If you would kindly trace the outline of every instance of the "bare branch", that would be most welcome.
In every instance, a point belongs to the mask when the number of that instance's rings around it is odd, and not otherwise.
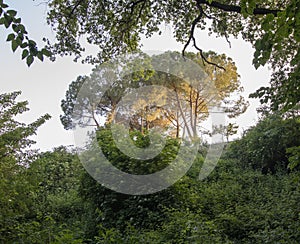
[[[204,56],[203,51],[203,50],[198,47],[196,43],[195,37],[194,36],[194,32],[197,24],[201,19],[204,14],[204,12],[201,6],[202,5],[197,4],[198,10],[199,8],[200,13],[194,20],[192,23],[192,24],[188,41],[186,43],[183,48],[182,53],[182,54],[184,58],[186,49],[192,40],[194,46],[200,53],[202,60],[203,60],[207,63],[211,65],[213,65],[217,67],[226,71],[225,68],[222,67],[215,63],[208,61],[206,57]],[[198,0],[197,3],[199,2]]]
[[[213,65],[219,68],[220,69],[224,70],[225,71],[227,70],[223,67],[213,62],[208,61],[206,57],[204,56],[203,51],[202,49],[201,49],[197,46],[195,38],[193,36],[192,40],[193,38],[193,43],[195,48],[199,51],[200,54],[202,59],[207,63],[211,65]]]
[[[195,26],[196,28],[197,23],[201,20],[203,13],[202,7],[200,13],[197,17],[196,17],[192,23],[191,29],[190,32],[189,38],[185,45],[184,46],[183,50],[182,51],[183,58],[185,56],[185,52],[192,39],[194,36]]]

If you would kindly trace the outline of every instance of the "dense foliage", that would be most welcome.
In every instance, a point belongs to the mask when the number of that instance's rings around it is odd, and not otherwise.
[[[244,137],[231,145],[231,149],[234,158],[238,159],[243,167],[250,167],[254,169],[260,169],[265,173],[269,172],[274,173],[278,170],[288,171],[289,159],[289,154],[296,154],[296,149],[300,144],[300,126],[299,119],[293,118],[287,118],[285,119],[280,116],[275,114],[267,117],[259,122],[257,125],[248,130]],[[294,150],[290,149],[294,147]]]
[[[15,150],[15,154],[4,153],[11,148],[7,142],[1,144],[1,178],[0,191],[1,195],[0,242],[7,243],[191,243],[300,243],[300,175],[296,165],[290,172],[285,169],[292,150],[299,148],[299,136],[290,136],[299,134],[299,121],[295,118],[283,118],[274,115],[265,118],[255,127],[248,131],[242,139],[229,144],[216,169],[203,181],[198,181],[198,175],[208,147],[203,145],[194,164],[187,174],[174,185],[163,191],[153,194],[137,196],[117,193],[102,186],[86,173],[74,152],[64,147],[56,148],[52,151],[36,154],[29,151],[18,151],[19,147],[26,148],[31,143],[25,139],[48,117],[43,118],[32,127],[18,123],[5,112],[1,114],[1,142],[10,135],[17,140],[10,140]],[[113,164],[124,171],[141,174],[156,171],[167,165],[169,160],[176,156],[176,149],[179,145],[178,139],[169,138],[161,155],[148,161],[148,166],[123,154],[115,145],[108,127],[103,127],[97,134],[99,143]],[[2,111],[14,110],[16,114],[24,109],[24,103],[15,103],[14,99],[18,93],[2,95]],[[148,143],[147,134],[132,130],[131,137],[135,137],[134,143],[140,147],[146,147]],[[273,161],[276,171],[265,174],[261,174],[261,168]],[[296,152],[291,162],[297,162]],[[261,145],[269,150],[265,151]],[[285,151],[287,147],[293,149]],[[26,164],[21,159],[26,159]],[[29,130],[29,134],[24,133]]]
[[[219,0],[173,1],[141,0],[111,1],[69,0],[64,1],[56,0],[47,1],[47,21],[56,34],[54,42],[44,38],[46,42],[45,48],[38,50],[35,42],[29,38],[21,19],[16,17],[18,13],[1,0],[0,5],[0,25],[12,29],[6,40],[11,42],[13,52],[18,48],[23,49],[22,56],[30,66],[36,57],[43,61],[44,56],[51,57],[53,61],[57,55],[74,55],[76,60],[81,59],[93,63],[101,63],[120,54],[135,51],[141,46],[140,40],[142,36],[150,37],[155,33],[161,33],[161,23],[166,23],[171,25],[173,29],[173,34],[177,41],[183,43],[183,54],[188,46],[192,46],[197,50],[205,62],[212,63],[203,52],[195,36],[195,30],[206,30],[211,34],[222,37],[231,45],[228,39],[230,36],[241,37],[252,44],[255,49],[253,60],[253,65],[257,68],[268,63],[272,67],[273,73],[269,87],[261,87],[253,96],[258,97],[265,103],[269,103],[273,110],[286,110],[294,107],[299,101],[299,92],[298,85],[300,56],[299,51],[300,31],[300,4],[298,0],[273,1],[253,0],[233,0],[227,1]],[[87,43],[98,47],[99,52],[95,55],[87,55],[85,51]]]
[[[30,184],[28,184],[28,178],[27,176],[29,163],[36,158],[37,153],[29,148],[35,142],[30,139],[30,136],[35,135],[38,128],[51,117],[47,114],[28,125],[17,121],[15,117],[28,110],[26,101],[18,102],[17,99],[21,92],[4,93],[0,95],[0,180],[0,241],[4,243],[17,237],[21,233],[15,230],[21,226],[24,219],[30,218],[32,206],[31,196],[34,195],[34,187]]]

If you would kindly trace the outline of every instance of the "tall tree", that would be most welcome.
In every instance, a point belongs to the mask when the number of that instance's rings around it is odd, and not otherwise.
[[[29,147],[35,142],[29,138],[30,136],[35,135],[38,128],[51,117],[47,114],[41,117],[29,125],[16,121],[15,117],[28,110],[26,101],[22,102],[16,102],[17,97],[21,92],[4,93],[0,95],[0,242],[11,242],[16,238],[18,233],[16,229],[20,220],[29,213],[29,209],[32,204],[31,202],[32,186],[27,182],[25,171],[28,167],[29,163],[36,157],[36,152]]]
[[[70,84],[68,91],[66,93],[66,98],[62,101],[61,106],[64,113],[65,114],[60,117],[65,129],[71,129],[76,123],[87,125],[95,126],[99,128],[102,123],[101,116],[106,116],[105,122],[110,123],[114,117],[116,107],[118,103],[124,95],[125,91],[131,88],[138,87],[141,80],[147,80],[153,73],[149,57],[145,54],[141,53],[135,56],[118,60],[120,62],[108,62],[94,68],[90,76],[80,76]]]
[[[199,68],[205,70],[205,75],[200,77],[196,76],[194,68],[187,65],[183,66],[176,60],[180,59],[180,53],[174,52],[168,52],[152,57],[153,66],[159,67],[165,65],[166,60],[170,60],[166,63],[171,67],[173,72],[176,72],[176,76],[174,75],[157,72],[148,80],[154,84],[160,84],[165,86],[172,90],[175,95],[168,99],[168,103],[173,103],[172,109],[169,108],[164,111],[166,116],[176,128],[176,134],[178,138],[181,129],[187,133],[189,137],[197,137],[200,123],[208,117],[212,111],[209,111],[211,106],[221,107],[228,117],[235,117],[246,111],[248,104],[240,94],[243,89],[240,83],[240,79],[234,62],[224,54],[220,55],[211,51],[208,53],[204,53],[209,61],[223,67],[227,70],[219,69],[210,66],[204,65],[201,58],[201,54],[186,53],[186,57],[199,65]],[[182,74],[187,74],[181,79]]]
[[[213,52],[207,54],[208,59],[226,68],[226,72],[222,69],[215,69],[211,66],[204,66],[200,54],[187,53],[186,57],[194,61],[194,66],[183,64],[184,60],[179,52],[166,52],[160,55],[146,56],[140,56],[138,68],[139,72],[124,76],[122,69],[107,65],[100,66],[94,70],[90,77],[78,77],[76,81],[71,84],[66,94],[66,99],[62,101],[62,107],[65,114],[60,118],[67,129],[76,122],[80,124],[84,122],[99,127],[101,120],[97,115],[106,116],[106,122],[111,123],[113,118],[117,122],[127,121],[132,129],[137,129],[141,131],[148,130],[153,127],[160,127],[174,132],[179,138],[181,129],[186,130],[190,138],[197,137],[199,128],[199,123],[210,115],[207,107],[214,105],[224,107],[229,116],[234,117],[245,111],[248,105],[243,98],[234,99],[230,96],[235,93],[239,94],[242,89],[236,67],[233,61],[225,55],[219,55]],[[199,77],[195,69],[202,69],[207,73],[207,77]],[[133,65],[129,62],[122,68],[130,71]],[[166,70],[170,70],[170,74],[153,69],[162,68]],[[115,111],[119,101],[117,117]]]

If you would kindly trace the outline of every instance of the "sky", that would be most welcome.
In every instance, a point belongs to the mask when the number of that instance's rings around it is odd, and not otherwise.
[[[53,117],[38,129],[37,136],[32,138],[38,142],[33,148],[40,148],[41,151],[50,150],[55,147],[62,145],[74,145],[73,132],[64,130],[59,118],[62,113],[60,106],[61,102],[64,97],[70,83],[75,80],[80,75],[89,75],[93,66],[88,64],[75,63],[71,57],[60,57],[54,62],[46,60],[43,62],[35,61],[32,66],[28,68],[25,62],[21,60],[21,54],[18,49],[14,54],[11,49],[10,44],[5,41],[8,33],[1,25],[0,34],[0,93],[16,91],[22,91],[19,101],[28,100],[30,110],[17,119],[28,124],[48,112]],[[257,122],[258,118],[256,113],[256,109],[259,105],[258,101],[254,99],[248,99],[248,95],[260,87],[268,85],[270,77],[270,72],[267,67],[260,68],[256,71],[252,64],[252,59],[254,51],[250,44],[240,39],[230,39],[231,43],[231,49],[225,39],[212,36],[209,37],[206,32],[197,32],[196,37],[198,45],[205,51],[212,50],[218,53],[224,53],[233,59],[236,64],[239,75],[240,73],[242,86],[245,88],[243,95],[251,103],[245,114],[241,115],[236,121],[239,126],[239,134]],[[10,7],[18,11],[18,16],[22,18],[22,21],[30,35],[30,38],[36,41],[40,47],[43,46],[42,37],[54,37],[54,34],[46,22],[46,8],[44,4],[40,4],[36,1],[28,0],[17,0],[12,3],[8,2]],[[172,39],[172,31],[170,26],[162,25],[162,36],[156,35],[148,39],[142,38],[143,51],[162,51],[173,50],[182,51],[183,45]]]

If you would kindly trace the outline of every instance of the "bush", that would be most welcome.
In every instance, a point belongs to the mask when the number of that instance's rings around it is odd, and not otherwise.
[[[291,147],[300,146],[300,123],[297,119],[291,118],[284,119],[277,115],[272,115],[262,120],[254,127],[248,130],[241,140],[231,143],[228,157],[237,159],[243,167],[249,167],[260,170],[265,174],[269,172],[274,173],[279,170],[289,171],[287,167],[289,163],[288,156],[286,150]]]

